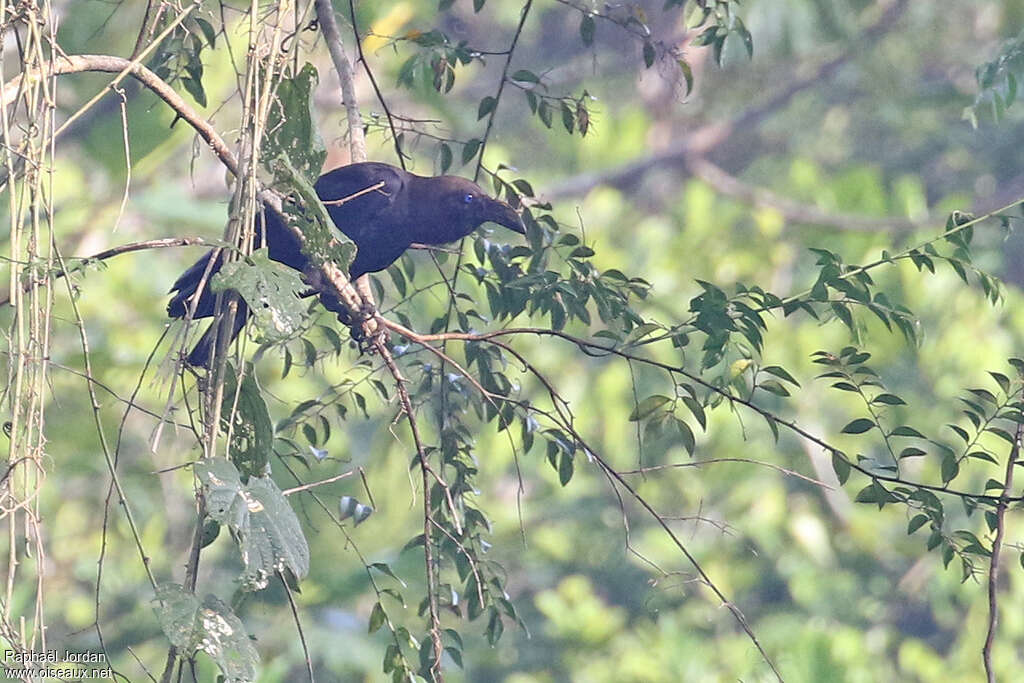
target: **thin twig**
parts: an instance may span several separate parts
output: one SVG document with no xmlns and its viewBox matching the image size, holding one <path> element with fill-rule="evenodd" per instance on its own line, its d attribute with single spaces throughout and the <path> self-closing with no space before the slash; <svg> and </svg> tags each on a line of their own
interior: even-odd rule
<svg viewBox="0 0 1024 683">
<path fill-rule="evenodd" d="M 496 93 L 494 97 L 495 101 L 492 107 L 485 131 L 478 152 L 478 157 L 474 175 L 474 181 L 478 181 L 482 167 L 484 154 L 493 126 L 504 88 L 508 80 L 508 75 L 515 50 L 521 35 L 532 5 L 532 0 L 527 0 L 521 11 L 519 21 L 511 42 Z"/>
<path fill-rule="evenodd" d="M 349 471 L 325 479 L 291 488 L 282 491 L 282 495 L 287 496 L 296 493 L 313 489 L 351 476 L 353 472 Z"/>
<path fill-rule="evenodd" d="M 789 469 L 768 462 L 745 458 L 731 457 L 713 458 L 681 463 L 672 463 L 660 465 L 642 467 L 637 469 L 620 471 L 621 475 L 631 475 L 644 474 L 663 470 L 696 467 L 701 467 L 706 465 L 722 463 L 743 463 L 756 465 L 769 468 L 788 476 L 798 478 L 830 491 L 836 490 L 832 486 L 825 482 Z"/>
<path fill-rule="evenodd" d="M 82 261 L 77 265 L 72 267 L 67 271 L 61 271 L 53 274 L 54 279 L 60 279 L 91 263 L 105 260 L 122 254 L 145 250 L 187 246 L 217 246 L 204 239 L 196 237 L 184 237 L 180 238 L 165 238 L 141 241 L 126 244 L 111 248 L 86 257 L 66 257 L 70 261 Z M 7 305 L 10 301 L 10 293 L 0 297 L 0 306 Z M 31 283 L 26 283 L 22 286 L 24 291 L 28 291 Z"/>
<path fill-rule="evenodd" d="M 1010 503 L 1024 501 L 1024 496 L 1001 496 L 957 490 L 942 486 L 910 481 L 900 477 L 875 472 L 846 457 L 841 450 L 801 427 L 796 422 L 783 419 L 754 403 L 709 382 L 682 367 L 635 355 L 617 348 L 603 345 L 557 330 L 542 328 L 510 328 L 483 333 L 469 333 L 455 332 L 431 334 L 418 334 L 393 321 L 382 318 L 384 326 L 417 343 L 443 341 L 492 342 L 501 337 L 527 334 L 538 336 L 549 336 L 565 340 L 575 345 L 588 355 L 598 357 L 610 355 L 638 362 L 682 376 L 729 401 L 743 406 L 765 418 L 784 427 L 819 446 L 828 453 L 837 454 L 844 458 L 851 468 L 873 479 L 885 482 L 920 488 L 937 493 L 997 503 L 1001 500 Z"/>
<path fill-rule="evenodd" d="M 996 505 L 996 513 L 995 535 L 992 548 L 988 576 L 988 621 L 987 632 L 982 651 L 982 656 L 987 679 L 987 683 L 997 683 L 992 660 L 992 650 L 995 640 L 998 621 L 998 582 L 1001 552 L 1005 533 L 1005 515 L 1009 500 L 1007 494 L 1012 490 L 1014 474 L 1020 452 L 1022 437 L 1024 433 L 1024 425 L 1018 423 L 1005 471 L 1005 481 L 1003 487 L 1003 496 Z"/>
<path fill-rule="evenodd" d="M 295 601 L 291 588 L 282 572 L 278 572 L 278 576 L 286 595 L 292 614 L 302 649 L 310 683 L 314 683 L 315 678 L 312 661 L 308 646 L 299 616 L 298 606 Z"/>
</svg>

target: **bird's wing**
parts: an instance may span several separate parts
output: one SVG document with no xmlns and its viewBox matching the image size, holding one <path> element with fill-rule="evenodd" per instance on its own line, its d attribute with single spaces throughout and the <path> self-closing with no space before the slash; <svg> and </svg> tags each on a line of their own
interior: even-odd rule
<svg viewBox="0 0 1024 683">
<path fill-rule="evenodd" d="M 314 187 L 326 206 L 336 226 L 358 245 L 364 243 L 370 232 L 383 222 L 390 222 L 398 217 L 393 215 L 401 201 L 408 174 L 399 169 L 383 163 L 367 162 L 340 167 L 321 176 Z"/>
</svg>

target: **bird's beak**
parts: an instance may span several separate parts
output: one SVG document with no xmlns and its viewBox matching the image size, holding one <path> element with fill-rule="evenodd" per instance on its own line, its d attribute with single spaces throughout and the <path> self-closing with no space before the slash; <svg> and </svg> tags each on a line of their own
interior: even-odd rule
<svg viewBox="0 0 1024 683">
<path fill-rule="evenodd" d="M 499 200 L 491 199 L 486 216 L 487 220 L 501 225 L 515 232 L 525 235 L 526 233 L 525 226 L 519 214 L 509 205 Z"/>
</svg>

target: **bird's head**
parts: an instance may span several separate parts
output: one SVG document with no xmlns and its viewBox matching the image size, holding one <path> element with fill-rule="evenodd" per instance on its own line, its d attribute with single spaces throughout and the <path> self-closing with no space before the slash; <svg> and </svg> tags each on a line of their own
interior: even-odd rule
<svg viewBox="0 0 1024 683">
<path fill-rule="evenodd" d="M 437 192 L 426 200 L 434 205 L 433 209 L 441 219 L 442 225 L 436 226 L 429 239 L 417 240 L 429 244 L 441 244 L 455 241 L 470 234 L 483 223 L 490 222 L 496 223 L 520 234 L 526 233 L 524 224 L 520 216 L 509 204 L 491 197 L 476 184 L 464 178 L 453 176 L 441 176 L 432 179 L 432 188 Z"/>
</svg>

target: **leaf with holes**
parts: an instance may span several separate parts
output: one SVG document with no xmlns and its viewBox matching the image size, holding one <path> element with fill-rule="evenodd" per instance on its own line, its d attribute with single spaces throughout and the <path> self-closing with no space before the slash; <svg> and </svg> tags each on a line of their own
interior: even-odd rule
<svg viewBox="0 0 1024 683">
<path fill-rule="evenodd" d="M 228 605 L 212 595 L 208 595 L 202 600 L 178 584 L 162 584 L 156 590 L 156 600 L 160 603 L 155 609 L 161 629 L 182 656 L 190 657 L 197 651 L 203 651 L 217 664 L 225 681 L 229 683 L 241 683 L 255 680 L 259 656 L 242 622 Z"/>
<path fill-rule="evenodd" d="M 224 386 L 220 425 L 222 432 L 229 435 L 228 450 L 230 459 L 244 477 L 265 475 L 274 439 L 274 430 L 266 405 L 255 379 L 253 367 L 248 363 L 242 378 L 241 387 L 238 386 L 238 374 L 230 364 L 224 376 Z"/>
<path fill-rule="evenodd" d="M 268 585 L 270 577 L 279 572 L 290 572 L 295 581 L 304 578 L 309 568 L 309 550 L 297 517 L 282 493 L 270 477 L 250 477 L 247 484 L 242 483 L 237 469 L 226 458 L 213 458 L 201 461 L 195 465 L 196 474 L 203 486 L 206 497 L 208 515 L 216 521 L 227 525 L 238 543 L 245 568 L 240 578 L 244 590 L 261 590 Z"/>
</svg>

